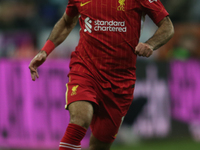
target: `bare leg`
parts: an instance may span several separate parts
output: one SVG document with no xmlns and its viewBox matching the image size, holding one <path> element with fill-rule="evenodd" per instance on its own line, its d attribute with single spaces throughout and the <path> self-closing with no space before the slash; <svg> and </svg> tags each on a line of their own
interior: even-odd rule
<svg viewBox="0 0 200 150">
<path fill-rule="evenodd" d="M 110 150 L 110 148 L 112 144 L 113 143 L 107 143 L 100 141 L 96 138 L 92 135 L 94 134 L 91 134 L 90 141 L 90 143 L 89 150 Z"/>
<path fill-rule="evenodd" d="M 79 101 L 71 103 L 68 107 L 70 114 L 70 123 L 71 123 L 84 127 L 85 129 L 89 129 L 88 128 L 91 122 L 93 115 L 93 107 L 91 103 L 87 101 Z"/>
<path fill-rule="evenodd" d="M 59 147 L 59 150 L 69 150 L 80 149 L 81 147 L 81 140 L 83 139 L 90 124 L 93 116 L 93 107 L 91 103 L 86 101 L 78 101 L 70 104 L 68 108 L 69 108 L 70 116 L 70 123 L 67 128 L 63 137 L 61 140 Z"/>
</svg>

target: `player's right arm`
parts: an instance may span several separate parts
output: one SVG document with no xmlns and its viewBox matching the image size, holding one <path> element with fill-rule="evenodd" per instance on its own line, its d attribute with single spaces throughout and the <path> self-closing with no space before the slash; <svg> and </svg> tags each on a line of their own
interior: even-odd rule
<svg viewBox="0 0 200 150">
<path fill-rule="evenodd" d="M 75 26 L 77 23 L 79 15 L 75 16 L 76 17 L 71 17 L 66 14 L 66 11 L 61 18 L 55 25 L 48 39 L 49 40 L 53 42 L 55 46 L 55 47 L 62 43 L 67 37 L 72 30 Z"/>
<path fill-rule="evenodd" d="M 37 76 L 38 79 L 39 77 L 39 73 L 38 75 L 37 68 L 42 64 L 43 64 L 47 57 L 54 49 L 56 47 L 64 41 L 75 26 L 77 23 L 79 14 L 73 17 L 68 16 L 65 12 L 58 22 L 55 25 L 46 43 L 42 49 L 31 61 L 29 65 L 29 68 L 31 73 L 31 77 L 34 82 Z"/>
</svg>

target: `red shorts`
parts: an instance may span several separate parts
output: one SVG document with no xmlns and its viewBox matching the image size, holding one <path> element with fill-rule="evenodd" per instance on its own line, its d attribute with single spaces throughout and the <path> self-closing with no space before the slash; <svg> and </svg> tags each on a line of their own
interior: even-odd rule
<svg viewBox="0 0 200 150">
<path fill-rule="evenodd" d="M 91 130 L 94 136 L 101 141 L 109 143 L 113 142 L 116 137 L 117 134 L 124 117 L 126 114 L 132 102 L 133 98 L 133 94 L 125 94 L 121 95 L 113 93 L 110 89 L 103 89 L 97 81 L 92 77 L 88 75 L 75 75 L 70 74 L 70 81 L 67 85 L 66 100 L 66 109 L 69 104 L 76 101 L 81 101 L 81 100 L 93 102 L 95 104 L 94 107 L 94 113 L 92 121 L 90 125 Z"/>
</svg>

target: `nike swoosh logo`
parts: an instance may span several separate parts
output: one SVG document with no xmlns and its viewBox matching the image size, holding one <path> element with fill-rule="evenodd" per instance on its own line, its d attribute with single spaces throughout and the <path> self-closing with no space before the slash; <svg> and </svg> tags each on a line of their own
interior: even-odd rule
<svg viewBox="0 0 200 150">
<path fill-rule="evenodd" d="M 82 7 L 83 6 L 91 2 L 92 1 L 90 1 L 83 3 L 81 2 L 80 6 Z"/>
</svg>

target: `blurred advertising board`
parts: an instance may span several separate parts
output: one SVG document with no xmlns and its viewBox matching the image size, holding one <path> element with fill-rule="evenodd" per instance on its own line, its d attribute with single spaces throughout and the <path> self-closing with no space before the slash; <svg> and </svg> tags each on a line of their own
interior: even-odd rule
<svg viewBox="0 0 200 150">
<path fill-rule="evenodd" d="M 167 79 L 168 73 L 168 63 L 166 62 L 158 62 L 146 61 L 138 60 L 137 65 L 136 73 L 137 77 L 137 79 L 135 87 L 133 105 L 131 105 L 130 109 L 127 115 L 128 116 L 129 114 L 129 120 L 131 119 L 133 115 L 132 110 L 133 111 L 139 107 L 141 107 L 141 102 L 145 100 L 147 101 L 145 105 L 143 106 L 142 110 L 138 116 L 133 123 L 132 127 L 133 129 L 133 133 L 142 138 L 165 137 L 169 134 L 171 126 L 170 105 L 170 103 L 168 85 Z"/>
<path fill-rule="evenodd" d="M 188 125 L 189 132 L 190 132 L 193 137 L 195 141 L 200 141 L 200 80 L 199 75 L 200 77 L 200 60 L 196 59 L 190 59 L 186 61 L 175 60 L 177 61 L 172 61 L 170 64 L 170 69 L 169 84 L 171 104 L 171 111 L 172 117 L 176 120 L 183 122 Z"/>
<path fill-rule="evenodd" d="M 33 82 L 31 79 L 30 72 L 28 68 L 29 61 L 12 60 L 0 60 L 0 120 L 0 147 L 11 148 L 58 148 L 59 143 L 64 133 L 69 122 L 69 116 L 68 111 L 64 110 L 65 104 L 65 96 L 66 88 L 65 84 L 68 82 L 69 62 L 68 60 L 53 60 L 47 61 L 38 69 L 40 77 L 37 81 Z M 86 136 L 82 143 L 82 147 L 87 147 L 88 143 L 89 136 Z"/>
<path fill-rule="evenodd" d="M 40 78 L 34 82 L 32 81 L 28 67 L 29 61 L 1 59 L 0 62 L 0 147 L 3 148 L 52 148 L 50 149 L 57 148 L 62 137 L 69 122 L 69 113 L 64 109 L 65 103 L 65 96 L 66 88 L 65 84 L 69 81 L 67 75 L 69 71 L 69 60 L 47 60 L 39 69 Z M 135 133 L 144 138 L 163 137 L 168 136 L 171 130 L 171 122 L 172 118 L 186 123 L 190 125 L 191 133 L 195 136 L 199 136 L 200 112 L 200 102 L 199 100 L 200 94 L 199 90 L 200 86 L 199 73 L 200 75 L 200 61 L 196 60 L 164 62 L 157 62 L 138 60 L 137 65 L 137 78 L 133 102 L 143 99 L 148 100 L 142 111 L 134 122 L 130 121 L 134 114 L 134 108 L 132 105 L 124 121 L 133 123 L 131 125 Z M 83 148 L 88 146 L 90 131 L 90 129 L 82 142 Z"/>
</svg>

